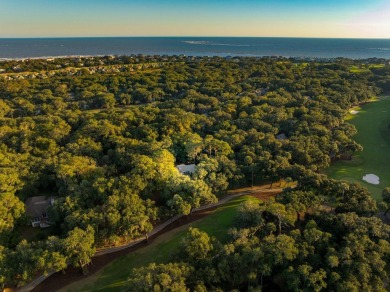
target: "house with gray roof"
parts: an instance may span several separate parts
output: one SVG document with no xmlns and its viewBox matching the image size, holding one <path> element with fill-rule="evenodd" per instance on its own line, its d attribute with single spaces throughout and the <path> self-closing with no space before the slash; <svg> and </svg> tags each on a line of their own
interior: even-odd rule
<svg viewBox="0 0 390 292">
<path fill-rule="evenodd" d="M 25 201 L 26 209 L 26 215 L 30 217 L 31 221 L 32 227 L 38 227 L 38 226 L 42 228 L 49 227 L 50 223 L 48 213 L 48 208 L 54 204 L 56 197 L 52 196 L 48 197 L 44 196 L 35 196 L 29 198 Z"/>
<path fill-rule="evenodd" d="M 279 140 L 287 140 L 288 138 L 285 133 L 281 133 L 277 135 L 276 134 L 276 139 Z"/>
</svg>

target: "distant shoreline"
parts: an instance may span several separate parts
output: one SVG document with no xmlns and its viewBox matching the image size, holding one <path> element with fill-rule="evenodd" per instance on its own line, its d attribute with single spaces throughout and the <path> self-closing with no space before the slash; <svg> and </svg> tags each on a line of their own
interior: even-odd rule
<svg viewBox="0 0 390 292">
<path fill-rule="evenodd" d="M 4 61 L 11 60 L 44 59 L 82 57 L 92 57 L 132 55 L 165 56 L 177 56 L 181 55 L 199 57 L 255 57 L 278 56 L 290 58 L 336 59 L 334 58 L 366 59 L 373 58 L 390 59 L 390 39 L 379 39 L 305 38 L 237 37 L 86 37 L 72 38 L 0 38 L 0 60 Z"/>
<path fill-rule="evenodd" d="M 40 56 L 34 57 L 22 57 L 8 58 L 4 58 L 0 57 L 0 62 L 7 61 L 16 61 L 35 60 L 41 60 L 58 59 L 77 58 L 95 58 L 95 57 L 99 58 L 107 56 L 115 56 L 113 55 L 65 55 L 61 56 L 46 56 L 38 57 Z"/>
<path fill-rule="evenodd" d="M 223 36 L 49 36 L 43 37 L 0 37 L 0 40 L 17 39 L 25 40 L 26 39 L 105 39 L 126 38 L 130 38 L 134 39 L 139 38 L 144 38 L 165 39 L 174 38 L 178 39 L 180 38 L 203 39 L 219 39 L 227 38 L 244 39 L 297 39 L 303 39 L 326 40 L 390 40 L 390 37 L 384 38 L 357 38 L 353 37 L 349 38 L 345 37 L 303 37 L 297 36 L 293 37 L 281 36 Z"/>
<path fill-rule="evenodd" d="M 220 56 L 216 55 L 212 56 L 200 56 L 182 55 L 184 54 L 176 55 L 171 55 L 163 54 L 159 55 L 141 54 L 121 55 L 110 54 L 104 55 L 68 55 L 58 56 L 26 57 L 4 58 L 0 58 L 0 62 L 17 61 L 40 60 L 44 61 L 48 61 L 58 59 L 64 59 L 81 58 L 85 59 L 92 58 L 115 57 L 119 57 L 123 56 L 130 57 L 138 57 L 136 56 L 141 55 L 144 57 L 161 57 L 165 56 L 172 57 L 176 56 L 178 57 L 211 58 L 259 58 L 280 58 L 293 59 L 303 61 L 334 61 L 338 59 L 360 60 L 381 59 L 385 60 L 390 62 L 390 58 L 380 58 L 374 57 L 368 58 L 358 59 L 343 57 L 335 57 L 327 58 L 321 57 L 287 56 L 266 56 L 268 55 L 260 56 L 244 56 L 238 55 L 234 56 Z"/>
</svg>

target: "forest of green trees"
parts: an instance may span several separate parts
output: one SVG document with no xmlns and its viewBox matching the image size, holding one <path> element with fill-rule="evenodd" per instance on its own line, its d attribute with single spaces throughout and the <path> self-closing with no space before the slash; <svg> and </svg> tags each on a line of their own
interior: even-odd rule
<svg viewBox="0 0 390 292">
<path fill-rule="evenodd" d="M 352 139 L 357 130 L 344 119 L 350 107 L 365 102 L 381 93 L 390 91 L 390 67 L 375 68 L 362 72 L 351 72 L 350 66 L 361 66 L 365 62 L 342 59 L 329 62 L 306 62 L 282 58 L 220 58 L 140 57 L 73 58 L 46 61 L 0 61 L 0 128 L 0 286 L 21 286 L 41 273 L 64 270 L 68 264 L 79 268 L 86 273 L 96 248 L 113 245 L 145 235 L 155 224 L 178 214 L 190 214 L 194 208 L 216 201 L 232 188 L 286 179 L 297 182 L 297 188 L 286 190 L 274 200 L 261 204 L 248 203 L 241 206 L 236 219 L 237 227 L 230 231 L 231 241 L 224 245 L 197 229 L 191 229 L 186 240 L 168 265 L 152 264 L 133 272 L 126 289 L 140 291 L 186 291 L 215 291 L 260 289 L 265 285 L 278 285 L 292 291 L 385 291 L 390 256 L 389 227 L 376 217 L 378 210 L 377 203 L 364 188 L 357 184 L 328 179 L 321 171 L 337 159 L 349 159 L 354 152 L 363 148 Z M 30 238 L 25 233 L 29 220 L 26 216 L 24 203 L 27 198 L 41 195 L 58 197 L 49 211 L 51 227 Z M 196 163 L 196 172 L 190 176 L 179 173 L 175 164 Z M 299 214 L 324 203 L 331 206 L 335 212 L 313 212 L 301 219 Z M 388 193 L 385 189 L 383 207 L 390 207 Z M 62 68 L 80 68 L 71 74 Z M 45 70 L 45 75 L 25 74 Z M 94 66 L 101 66 L 100 70 L 90 70 Z"/>
</svg>

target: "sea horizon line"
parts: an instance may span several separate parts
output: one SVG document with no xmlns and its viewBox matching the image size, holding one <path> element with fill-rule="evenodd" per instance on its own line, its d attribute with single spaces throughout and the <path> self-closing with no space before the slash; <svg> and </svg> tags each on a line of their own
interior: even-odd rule
<svg viewBox="0 0 390 292">
<path fill-rule="evenodd" d="M 69 39 L 92 38 L 252 38 L 275 39 L 325 39 L 333 40 L 337 39 L 362 40 L 390 40 L 390 37 L 384 38 L 368 38 L 364 37 L 360 38 L 356 37 L 322 37 L 288 36 L 174 36 L 176 35 L 170 36 L 165 36 L 21 36 L 23 37 L 17 36 L 12 37 L 8 36 L 0 36 L 0 39 Z"/>
</svg>

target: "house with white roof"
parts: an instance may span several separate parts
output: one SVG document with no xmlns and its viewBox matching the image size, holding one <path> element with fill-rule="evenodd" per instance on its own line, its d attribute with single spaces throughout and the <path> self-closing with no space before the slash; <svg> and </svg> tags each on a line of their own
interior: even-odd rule
<svg viewBox="0 0 390 292">
<path fill-rule="evenodd" d="M 184 165 L 186 164 L 179 164 L 181 165 L 177 165 L 176 167 L 181 174 L 190 175 L 194 173 L 195 173 L 196 169 L 196 165 L 194 164 Z"/>
</svg>

